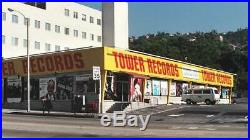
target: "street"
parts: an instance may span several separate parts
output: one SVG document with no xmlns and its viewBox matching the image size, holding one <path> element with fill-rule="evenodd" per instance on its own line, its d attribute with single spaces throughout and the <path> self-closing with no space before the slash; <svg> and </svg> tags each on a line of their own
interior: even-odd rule
<svg viewBox="0 0 250 140">
<path fill-rule="evenodd" d="M 10 114 L 3 114 L 2 119 L 2 128 L 3 137 L 248 137 L 248 127 L 246 119 L 247 113 L 248 111 L 247 104 L 235 104 L 233 105 L 189 105 L 181 105 L 181 108 L 163 112 L 152 115 L 147 129 L 144 131 L 140 131 L 138 127 L 103 127 L 100 123 L 100 119 L 94 118 L 83 118 L 67 117 L 45 116 L 24 115 Z M 171 105 L 174 107 L 179 105 Z"/>
</svg>

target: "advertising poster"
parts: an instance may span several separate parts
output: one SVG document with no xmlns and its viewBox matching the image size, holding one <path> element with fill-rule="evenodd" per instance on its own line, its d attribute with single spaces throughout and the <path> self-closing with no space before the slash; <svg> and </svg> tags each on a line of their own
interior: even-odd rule
<svg viewBox="0 0 250 140">
<path fill-rule="evenodd" d="M 130 89 L 130 101 L 133 102 L 143 102 L 143 94 L 142 96 L 143 90 L 143 79 L 139 78 L 131 78 Z"/>
<path fill-rule="evenodd" d="M 113 100 L 117 97 L 116 96 L 114 93 L 114 77 L 110 76 L 107 76 L 105 86 L 105 95 L 104 99 L 107 100 Z"/>
<path fill-rule="evenodd" d="M 168 82 L 166 81 L 161 81 L 160 84 L 160 90 L 161 88 L 160 92 L 161 90 L 161 95 L 163 96 L 168 95 Z"/>
<path fill-rule="evenodd" d="M 39 97 L 41 98 L 46 96 L 47 94 L 51 96 L 51 97 L 55 97 L 54 95 L 56 91 L 56 78 L 52 77 L 53 78 L 40 78 L 39 81 L 40 92 Z"/>
<path fill-rule="evenodd" d="M 183 93 L 187 91 L 188 89 L 188 83 L 183 83 L 182 86 L 182 91 Z"/>
<path fill-rule="evenodd" d="M 160 81 L 156 80 L 153 80 L 153 95 L 155 96 L 159 96 L 160 94 Z"/>
<path fill-rule="evenodd" d="M 145 86 L 145 96 L 151 96 L 152 94 L 152 81 L 151 80 L 147 80 Z"/>
<path fill-rule="evenodd" d="M 7 80 L 7 102 L 10 103 L 17 103 L 21 102 L 21 95 L 22 91 L 21 78 L 15 76 L 13 77 L 9 77 Z"/>
<path fill-rule="evenodd" d="M 69 100 L 73 98 L 73 77 L 69 76 L 67 77 L 61 77 L 57 78 L 57 87 L 56 100 Z"/>
<path fill-rule="evenodd" d="M 172 82 L 171 85 L 170 92 L 170 96 L 176 96 L 176 82 Z"/>
<path fill-rule="evenodd" d="M 179 97 L 181 96 L 183 92 L 182 87 L 182 83 L 178 82 L 176 84 L 176 96 Z"/>
</svg>

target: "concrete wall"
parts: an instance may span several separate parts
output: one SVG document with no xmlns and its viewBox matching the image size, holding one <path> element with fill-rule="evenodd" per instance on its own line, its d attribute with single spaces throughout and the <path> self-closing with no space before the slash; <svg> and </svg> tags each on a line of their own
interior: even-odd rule
<svg viewBox="0 0 250 140">
<path fill-rule="evenodd" d="M 126 2 L 117 2 L 113 3 L 109 2 L 103 2 L 102 6 L 103 8 L 103 46 L 115 47 L 116 48 L 128 49 L 128 3 Z"/>
</svg>

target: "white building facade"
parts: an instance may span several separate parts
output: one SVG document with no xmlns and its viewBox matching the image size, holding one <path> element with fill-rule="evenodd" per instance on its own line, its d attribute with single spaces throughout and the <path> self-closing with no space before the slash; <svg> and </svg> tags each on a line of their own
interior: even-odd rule
<svg viewBox="0 0 250 140">
<path fill-rule="evenodd" d="M 69 2 L 53 2 L 41 3 L 40 7 L 37 5 L 32 5 L 32 3 L 27 4 L 18 2 L 3 2 L 2 5 L 2 56 L 4 59 L 14 57 L 27 55 L 27 30 L 26 21 L 22 15 L 16 11 L 21 12 L 28 19 L 29 23 L 29 42 L 30 54 L 36 54 L 45 53 L 70 49 L 80 48 L 87 47 L 102 47 L 102 12 L 95 9 L 90 8 L 80 4 Z M 15 11 L 11 12 L 7 9 L 10 8 Z"/>
</svg>

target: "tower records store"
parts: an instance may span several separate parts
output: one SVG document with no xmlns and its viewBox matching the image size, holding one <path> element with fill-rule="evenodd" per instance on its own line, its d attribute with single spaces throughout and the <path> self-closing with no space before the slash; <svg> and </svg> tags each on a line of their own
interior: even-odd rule
<svg viewBox="0 0 250 140">
<path fill-rule="evenodd" d="M 121 109 L 123 110 L 130 106 L 134 102 L 152 105 L 153 104 L 158 104 L 179 103 L 182 93 L 189 88 L 198 87 L 215 87 L 220 91 L 227 90 L 228 94 L 222 98 L 230 98 L 233 85 L 233 74 L 225 72 L 174 60 L 151 55 L 143 54 L 139 52 L 121 50 L 108 47 L 101 47 L 99 48 L 93 48 L 77 50 L 32 56 L 30 59 L 31 85 L 31 109 L 36 110 L 41 110 L 41 98 L 47 94 L 49 89 L 53 92 L 55 99 L 53 102 L 53 110 L 58 111 L 72 111 L 72 100 L 75 95 L 84 95 L 85 99 L 86 107 L 89 112 L 98 112 L 100 107 L 100 112 L 109 112 L 116 103 L 119 108 L 119 103 L 128 103 Z M 27 58 L 15 58 L 3 61 L 2 70 L 4 92 L 3 93 L 3 108 L 14 108 L 27 109 Z M 92 79 L 92 70 L 93 66 L 100 66 L 101 70 L 101 83 Z M 101 92 L 99 92 L 99 85 L 101 85 Z"/>
</svg>

